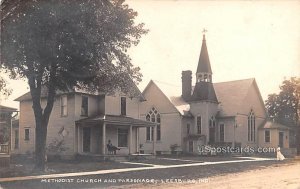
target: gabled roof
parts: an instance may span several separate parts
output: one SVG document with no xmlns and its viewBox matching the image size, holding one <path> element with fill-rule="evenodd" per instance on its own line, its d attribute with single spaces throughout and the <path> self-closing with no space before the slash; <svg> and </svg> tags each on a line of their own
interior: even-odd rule
<svg viewBox="0 0 300 189">
<path fill-rule="evenodd" d="M 210 73 L 210 74 L 212 73 L 209 57 L 207 48 L 206 43 L 205 35 L 203 35 L 202 45 L 199 59 L 198 63 L 197 72 L 195 73 Z"/>
<path fill-rule="evenodd" d="M 270 121 L 266 121 L 266 123 L 261 127 L 258 129 L 276 129 L 289 130 L 290 128 L 286 126 L 276 122 Z"/>
<path fill-rule="evenodd" d="M 220 104 L 220 110 L 219 115 L 220 117 L 235 116 L 239 111 L 240 106 L 243 102 L 246 97 L 251 86 L 255 81 L 254 77 L 249 79 L 239 80 L 223 82 L 213 84 L 217 98 Z M 190 104 L 184 100 L 181 96 L 181 87 L 179 86 L 157 81 L 153 81 L 151 80 L 147 86 L 144 91 L 145 92 L 147 87 L 152 83 L 156 85 L 163 93 L 169 100 L 172 104 L 178 111 L 182 115 L 187 115 L 190 108 Z"/>
<path fill-rule="evenodd" d="M 0 110 L 1 114 L 3 112 L 15 112 L 18 110 L 15 108 L 8 107 L 6 106 L 0 105 Z"/>
<path fill-rule="evenodd" d="M 92 93 L 87 91 L 76 89 L 69 89 L 66 91 L 57 90 L 56 95 L 66 94 L 71 93 L 77 93 L 93 95 L 99 96 L 104 95 L 106 94 L 101 92 L 96 92 Z M 137 97 L 142 101 L 146 100 L 145 99 L 141 92 L 138 88 L 132 80 L 132 90 L 130 90 L 129 94 L 135 97 Z M 32 93 L 28 92 L 15 99 L 15 101 L 21 101 L 30 100 L 32 99 L 31 94 Z M 42 87 L 41 94 L 41 98 L 44 98 L 48 96 L 48 90 L 46 87 Z"/>
<path fill-rule="evenodd" d="M 239 80 L 223 82 L 218 83 L 214 83 L 214 87 L 216 92 L 217 97 L 220 103 L 220 108 L 221 110 L 219 114 L 220 117 L 228 116 L 232 116 L 236 115 L 239 111 L 240 106 L 248 93 L 249 89 L 255 80 L 254 78 L 250 78 L 250 79 Z"/>
<path fill-rule="evenodd" d="M 190 106 L 181 96 L 181 90 L 180 86 L 178 86 L 171 84 L 166 83 L 158 81 L 155 81 L 151 80 L 146 87 L 143 92 L 143 94 L 144 94 L 151 84 L 156 85 L 162 92 L 170 102 L 176 109 L 181 115 L 186 115 L 188 112 L 190 108 Z"/>
</svg>

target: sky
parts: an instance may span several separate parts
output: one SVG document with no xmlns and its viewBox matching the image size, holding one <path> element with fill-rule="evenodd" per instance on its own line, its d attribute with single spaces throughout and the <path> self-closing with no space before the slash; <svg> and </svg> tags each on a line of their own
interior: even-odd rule
<svg viewBox="0 0 300 189">
<path fill-rule="evenodd" d="M 143 80 L 139 85 L 141 92 L 151 79 L 175 86 L 181 87 L 181 71 L 186 70 L 192 70 L 194 79 L 197 66 L 202 42 L 202 32 L 205 27 L 206 31 L 206 41 L 213 74 L 213 82 L 219 82 L 255 78 L 262 96 L 266 101 L 268 94 L 279 92 L 279 86 L 283 80 L 295 76 L 300 77 L 300 1 L 254 1 L 240 1 L 236 0 L 218 1 L 174 0 L 126 0 L 129 6 L 138 12 L 137 23 L 145 22 L 145 28 L 149 29 L 149 33 L 142 38 L 140 43 L 128 51 L 135 66 L 139 66 L 143 75 Z M 2 100 L 1 104 L 18 108 L 18 103 L 12 100 L 28 91 L 27 83 L 23 81 L 15 81 L 9 80 L 9 84 L 13 90 L 12 94 L 7 100 Z"/>
</svg>

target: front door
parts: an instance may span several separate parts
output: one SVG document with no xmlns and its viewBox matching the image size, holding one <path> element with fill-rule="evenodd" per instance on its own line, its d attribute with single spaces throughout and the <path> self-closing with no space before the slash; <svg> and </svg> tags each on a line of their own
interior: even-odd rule
<svg viewBox="0 0 300 189">
<path fill-rule="evenodd" d="M 91 134 L 91 128 L 87 127 L 86 127 L 84 128 L 83 129 L 83 152 L 90 152 Z"/>
<path fill-rule="evenodd" d="M 215 143 L 215 127 L 213 126 L 209 128 L 209 144 L 211 144 Z"/>
<path fill-rule="evenodd" d="M 188 148 L 189 146 L 188 150 L 191 154 L 193 151 L 193 141 L 189 141 L 188 144 Z"/>
<path fill-rule="evenodd" d="M 279 132 L 279 145 L 282 149 L 283 147 L 284 133 L 285 132 Z"/>
</svg>

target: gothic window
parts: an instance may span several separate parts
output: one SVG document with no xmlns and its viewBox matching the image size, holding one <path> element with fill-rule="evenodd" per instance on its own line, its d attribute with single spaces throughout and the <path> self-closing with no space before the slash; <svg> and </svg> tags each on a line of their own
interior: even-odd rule
<svg viewBox="0 0 300 189">
<path fill-rule="evenodd" d="M 215 128 L 216 124 L 216 121 L 214 117 L 212 116 L 210 120 L 209 121 L 209 128 Z"/>
<path fill-rule="evenodd" d="M 187 134 L 190 134 L 190 124 L 188 122 L 187 127 Z"/>
<path fill-rule="evenodd" d="M 157 110 L 154 108 L 152 108 L 146 116 L 146 120 L 149 121 L 153 122 L 157 124 L 156 129 L 156 140 L 159 141 L 161 140 L 161 117 Z M 154 137 L 154 128 L 152 127 L 147 127 L 146 132 L 146 140 L 149 141 L 153 141 Z"/>
<path fill-rule="evenodd" d="M 220 142 L 224 142 L 225 134 L 225 130 L 223 122 L 221 125 L 220 123 Z"/>
<path fill-rule="evenodd" d="M 254 110 L 251 110 L 248 116 L 248 141 L 253 142 L 255 142 L 255 136 L 256 138 L 255 134 L 256 130 L 255 126 L 256 128 L 255 121 L 255 115 L 253 111 Z"/>
</svg>

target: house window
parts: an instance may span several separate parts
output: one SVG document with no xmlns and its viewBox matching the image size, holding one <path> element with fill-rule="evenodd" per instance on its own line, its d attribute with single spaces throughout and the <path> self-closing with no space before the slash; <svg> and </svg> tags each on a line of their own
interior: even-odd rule
<svg viewBox="0 0 300 189">
<path fill-rule="evenodd" d="M 15 131 L 15 141 L 14 148 L 17 149 L 19 148 L 19 131 L 17 128 Z"/>
<path fill-rule="evenodd" d="M 255 125 L 255 116 L 253 110 L 251 110 L 248 116 L 248 141 L 255 142 L 255 136 L 256 138 L 255 134 L 256 130 Z"/>
<path fill-rule="evenodd" d="M 225 127 L 224 129 L 224 124 L 220 124 L 220 142 L 224 142 L 225 134 L 225 129 L 224 131 Z"/>
<path fill-rule="evenodd" d="M 190 124 L 188 122 L 187 127 L 187 134 L 190 134 Z"/>
<path fill-rule="evenodd" d="M 28 128 L 26 129 L 25 130 L 25 140 L 28 141 L 30 140 L 30 135 L 29 137 L 30 131 L 30 129 Z"/>
<path fill-rule="evenodd" d="M 63 96 L 61 96 L 61 116 L 67 116 L 67 96 L 65 95 Z"/>
<path fill-rule="evenodd" d="M 126 97 L 121 97 L 121 115 L 126 115 Z"/>
<path fill-rule="evenodd" d="M 161 139 L 161 117 L 157 110 L 154 108 L 152 108 L 146 116 L 146 120 L 152 122 L 153 122 L 157 124 L 156 129 L 156 138 L 159 142 Z M 148 141 L 152 141 L 154 137 L 153 138 L 154 134 L 154 128 L 152 127 L 148 127 L 146 131 L 146 140 Z"/>
<path fill-rule="evenodd" d="M 88 97 L 86 96 L 82 96 L 81 112 L 81 116 L 88 116 Z"/>
<path fill-rule="evenodd" d="M 265 142 L 268 143 L 270 142 L 270 130 L 265 130 Z"/>
<path fill-rule="evenodd" d="M 197 121 L 196 119 L 197 125 L 196 123 L 197 127 L 197 134 L 201 134 L 202 126 L 202 120 L 201 116 L 197 116 Z"/>
<path fill-rule="evenodd" d="M 118 128 L 118 147 L 128 147 L 128 129 Z"/>
</svg>

